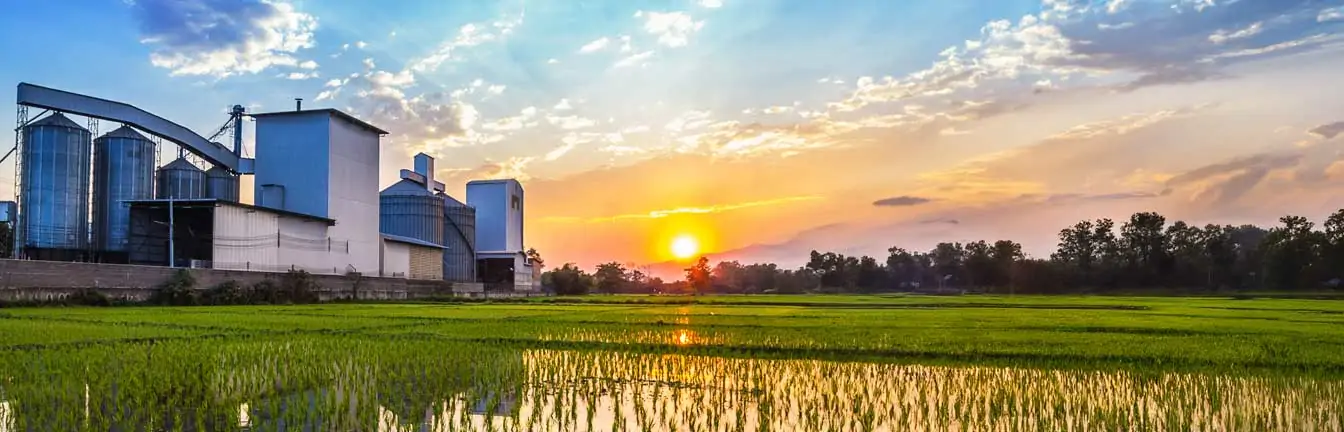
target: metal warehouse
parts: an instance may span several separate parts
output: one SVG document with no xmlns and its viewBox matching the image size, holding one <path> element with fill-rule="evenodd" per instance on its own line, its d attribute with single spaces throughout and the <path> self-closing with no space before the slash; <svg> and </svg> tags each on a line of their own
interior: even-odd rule
<svg viewBox="0 0 1344 432">
<path fill-rule="evenodd" d="M 413 170 L 401 170 L 401 180 L 380 190 L 379 172 L 382 138 L 390 133 L 338 109 L 303 109 L 299 101 L 294 110 L 251 114 L 235 105 L 224 123 L 208 137 L 130 104 L 20 82 L 17 89 L 18 121 L 15 146 L 0 161 L 12 158 L 16 166 L 15 201 L 1 206 L 3 220 L 14 228 L 14 258 L 115 263 L 270 272 L 292 271 L 485 283 L 496 288 L 525 291 L 537 289 L 537 269 L 523 251 L 523 186 L 513 178 L 468 182 L 465 203 L 447 195 L 444 183 L 434 180 L 434 158 L 424 154 L 415 155 Z M 253 121 L 253 156 L 247 158 L 242 145 L 248 118 Z M 241 176 L 252 176 L 251 203 L 240 190 Z M 160 164 L 161 155 L 175 152 L 170 162 Z M 99 129 L 106 126 L 112 131 L 99 136 Z"/>
</svg>

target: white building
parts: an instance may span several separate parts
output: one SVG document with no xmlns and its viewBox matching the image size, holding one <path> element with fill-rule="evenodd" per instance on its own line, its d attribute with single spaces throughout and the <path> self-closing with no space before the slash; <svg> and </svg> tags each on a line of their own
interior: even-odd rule
<svg viewBox="0 0 1344 432">
<path fill-rule="evenodd" d="M 380 136 L 388 133 L 333 108 L 256 114 L 255 206 L 219 200 L 151 200 L 132 202 L 131 263 L 190 265 L 194 264 L 216 268 L 273 271 L 300 269 L 318 273 L 378 275 L 382 270 L 385 242 L 379 233 L 378 180 Z"/>
<path fill-rule="evenodd" d="M 539 279 L 535 275 L 533 263 L 525 254 L 524 243 L 524 193 L 521 183 L 513 179 L 483 180 L 469 182 L 466 187 L 466 203 L 476 209 L 476 242 L 479 280 L 487 284 L 511 284 L 516 291 L 529 291 L 539 289 Z"/>
</svg>

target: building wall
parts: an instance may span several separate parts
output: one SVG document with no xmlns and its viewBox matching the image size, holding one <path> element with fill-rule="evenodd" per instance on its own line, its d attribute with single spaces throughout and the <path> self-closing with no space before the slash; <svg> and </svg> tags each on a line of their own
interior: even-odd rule
<svg viewBox="0 0 1344 432">
<path fill-rule="evenodd" d="M 414 279 L 431 280 L 443 280 L 443 249 L 420 246 L 414 245 L 410 245 L 410 277 Z"/>
<path fill-rule="evenodd" d="M 329 150 L 330 114 L 323 112 L 257 117 L 255 129 L 256 146 L 254 196 L 258 205 L 324 217 L 328 217 L 328 182 L 331 154 Z M 269 198 L 263 191 L 266 184 L 284 184 L 284 203 L 268 202 Z"/>
<path fill-rule="evenodd" d="M 300 269 L 316 274 L 344 274 L 347 270 L 343 263 L 349 255 L 344 241 L 329 237 L 328 224 L 320 221 L 228 205 L 219 205 L 214 210 L 215 241 L 212 250 L 214 259 L 212 265 L 217 269 L 263 271 L 277 272 L 292 269 Z"/>
<path fill-rule="evenodd" d="M 379 275 L 383 277 L 394 277 L 405 278 L 409 277 L 411 270 L 411 258 L 410 245 L 405 243 L 397 242 L 386 240 L 382 240 L 382 246 L 381 269 Z"/>
<path fill-rule="evenodd" d="M 154 287 L 168 280 L 178 269 L 155 266 L 16 260 L 0 259 L 0 301 L 51 301 L 83 289 L 95 289 L 113 298 L 143 302 L 153 293 Z M 326 300 L 354 298 L 365 299 L 417 299 L 454 296 L 463 297 L 514 297 L 532 295 L 528 293 L 485 293 L 482 284 L 391 278 L 314 275 L 320 298 Z M 275 273 L 200 269 L 189 269 L 196 282 L 195 289 L 204 290 L 227 281 L 234 281 L 246 285 L 253 285 L 263 280 L 279 278 L 284 274 Z"/>
<path fill-rule="evenodd" d="M 328 204 L 328 216 L 337 220 L 337 225 L 331 228 L 331 236 L 338 239 L 346 239 L 350 242 L 349 253 L 343 262 L 338 263 L 340 267 L 353 266 L 358 271 L 370 274 L 376 273 L 379 264 L 378 257 L 381 241 L 379 230 L 379 172 L 380 138 L 377 133 L 334 116 L 329 123 L 330 149 L 330 169 L 327 175 L 330 186 Z"/>
<path fill-rule="evenodd" d="M 214 228 L 213 264 L 215 268 L 238 269 L 266 269 L 279 267 L 278 248 L 279 218 L 273 213 L 226 205 L 215 207 Z"/>
<path fill-rule="evenodd" d="M 488 181 L 468 183 L 466 194 L 467 204 L 476 208 L 476 238 L 478 251 L 523 251 L 524 196 L 521 184 L 514 180 L 503 181 Z"/>
</svg>

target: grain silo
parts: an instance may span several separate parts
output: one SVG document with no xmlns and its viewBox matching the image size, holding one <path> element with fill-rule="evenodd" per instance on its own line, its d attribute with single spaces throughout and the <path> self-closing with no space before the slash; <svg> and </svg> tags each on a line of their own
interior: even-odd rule
<svg viewBox="0 0 1344 432">
<path fill-rule="evenodd" d="M 25 253 L 40 258 L 70 259 L 88 247 L 89 197 L 91 157 L 91 133 L 62 114 L 55 113 L 24 126 L 22 133 L 21 161 L 18 240 Z"/>
<path fill-rule="evenodd" d="M 157 189 L 156 198 L 161 199 L 203 199 L 206 195 L 206 173 L 183 158 L 179 158 L 158 169 L 157 178 Z"/>
<path fill-rule="evenodd" d="M 215 166 L 205 172 L 206 182 L 206 186 L 205 193 L 205 197 L 233 202 L 239 202 L 239 177 L 228 170 L 219 166 Z"/>
<path fill-rule="evenodd" d="M 446 194 L 441 193 L 437 195 L 442 201 L 442 208 L 444 215 L 444 240 L 443 267 L 445 280 L 455 282 L 476 282 L 476 268 L 477 270 L 475 241 L 476 235 L 475 224 L 476 212 L 474 208 L 459 201 Z"/>
<path fill-rule="evenodd" d="M 129 126 L 123 126 L 94 140 L 93 159 L 93 241 L 95 249 L 105 252 L 126 252 L 130 224 L 130 210 L 126 201 L 152 199 L 156 144 Z"/>
<path fill-rule="evenodd" d="M 380 217 L 379 221 L 381 233 L 411 238 L 439 245 L 443 244 L 444 214 L 442 208 L 442 200 L 436 196 L 422 184 L 409 179 L 404 179 L 380 192 Z"/>
</svg>

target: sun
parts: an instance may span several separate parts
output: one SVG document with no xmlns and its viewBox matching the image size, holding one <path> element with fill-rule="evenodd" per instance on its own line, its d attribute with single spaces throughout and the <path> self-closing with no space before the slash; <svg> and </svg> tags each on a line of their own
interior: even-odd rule
<svg viewBox="0 0 1344 432">
<path fill-rule="evenodd" d="M 688 235 L 682 235 L 675 238 L 671 244 L 671 251 L 674 257 L 681 259 L 687 259 L 695 256 L 699 251 L 699 245 L 695 238 Z"/>
</svg>

